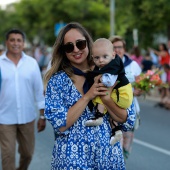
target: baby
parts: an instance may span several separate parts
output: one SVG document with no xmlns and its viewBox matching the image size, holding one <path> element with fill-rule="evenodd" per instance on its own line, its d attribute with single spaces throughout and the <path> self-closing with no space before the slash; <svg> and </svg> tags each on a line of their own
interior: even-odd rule
<svg viewBox="0 0 170 170">
<path fill-rule="evenodd" d="M 92 50 L 92 54 L 93 60 L 95 64 L 95 67 L 93 71 L 89 73 L 90 80 L 94 81 L 94 77 L 100 74 L 102 74 L 102 76 L 100 80 L 104 85 L 108 87 L 112 87 L 115 83 L 117 83 L 112 92 L 111 96 L 113 100 L 118 106 L 122 108 L 127 109 L 132 103 L 133 96 L 132 87 L 125 75 L 125 73 L 123 63 L 120 57 L 114 53 L 112 44 L 109 40 L 104 38 L 101 38 L 96 40 L 93 44 Z M 103 123 L 103 117 L 104 115 L 107 111 L 100 98 L 101 97 L 97 97 L 93 100 L 93 104 L 94 104 L 96 109 L 95 118 L 89 119 L 91 120 L 86 121 L 85 125 L 88 126 L 97 126 Z M 120 140 L 122 136 L 122 132 L 120 129 L 120 127 L 115 125 L 116 124 L 112 121 L 114 126 L 116 126 L 112 129 L 112 133 L 110 143 L 111 145 L 115 144 L 118 140 Z"/>
</svg>

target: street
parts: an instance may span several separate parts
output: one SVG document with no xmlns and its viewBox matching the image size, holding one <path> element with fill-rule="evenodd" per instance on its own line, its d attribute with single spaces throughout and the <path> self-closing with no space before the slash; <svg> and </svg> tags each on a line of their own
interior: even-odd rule
<svg viewBox="0 0 170 170">
<path fill-rule="evenodd" d="M 159 107 L 154 107 L 157 101 L 147 100 L 142 97 L 139 100 L 141 108 L 141 124 L 138 130 L 135 131 L 135 139 L 133 145 L 132 152 L 127 162 L 127 170 L 169 170 L 170 168 L 170 115 L 170 111 Z M 37 135 L 36 147 L 35 151 L 34 158 L 30 166 L 29 170 L 50 170 L 50 165 L 51 155 L 53 144 L 53 132 L 50 124 L 47 124 L 47 129 L 43 132 Z"/>
<path fill-rule="evenodd" d="M 157 101 L 148 100 L 141 98 L 139 100 L 141 108 L 141 124 L 138 130 L 135 131 L 135 137 L 132 149 L 132 153 L 126 163 L 127 170 L 169 170 L 170 168 L 170 115 L 170 111 L 159 107 L 154 107 Z M 49 170 L 50 168 L 51 155 L 53 146 L 54 139 L 53 132 L 51 125 L 47 121 L 47 126 L 45 131 L 40 133 L 36 133 L 36 143 L 34 156 L 30 166 L 28 170 Z M 18 153 L 17 156 L 17 163 L 18 161 Z M 0 169 L 1 170 L 1 166 Z"/>
<path fill-rule="evenodd" d="M 135 139 L 133 145 L 131 154 L 128 160 L 127 161 L 127 170 L 169 170 L 170 168 L 170 114 L 170 110 L 167 110 L 159 107 L 155 107 L 156 101 L 147 100 L 140 98 L 141 114 L 141 124 L 138 130 L 135 131 Z"/>
</svg>

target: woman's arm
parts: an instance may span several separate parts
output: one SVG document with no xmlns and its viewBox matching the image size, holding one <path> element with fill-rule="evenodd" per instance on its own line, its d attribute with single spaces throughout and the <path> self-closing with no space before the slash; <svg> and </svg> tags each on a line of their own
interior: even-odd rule
<svg viewBox="0 0 170 170">
<path fill-rule="evenodd" d="M 67 113 L 67 117 L 66 126 L 61 127 L 59 130 L 62 132 L 66 130 L 74 124 L 78 119 L 81 115 L 88 104 L 90 100 L 91 100 L 97 96 L 99 95 L 103 95 L 104 93 L 99 91 L 98 88 L 99 86 L 97 82 L 99 80 L 97 79 L 88 91 L 87 93 L 82 96 L 82 98 L 81 98 L 69 109 Z M 99 77 L 101 77 L 100 75 Z"/>
<path fill-rule="evenodd" d="M 128 116 L 127 114 L 127 119 L 125 123 L 121 124 L 122 130 L 125 131 L 125 132 L 133 129 L 135 124 L 136 116 L 134 109 L 134 105 L 132 102 L 132 104 L 127 110 Z"/>
<path fill-rule="evenodd" d="M 157 56 L 166 57 L 167 53 L 166 51 L 158 51 L 154 49 L 150 48 L 150 50 L 152 50 Z"/>
</svg>

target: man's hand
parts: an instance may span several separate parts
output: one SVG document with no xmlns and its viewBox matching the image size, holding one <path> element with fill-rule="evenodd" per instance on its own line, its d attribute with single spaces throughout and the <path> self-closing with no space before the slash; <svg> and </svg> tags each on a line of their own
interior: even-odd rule
<svg viewBox="0 0 170 170">
<path fill-rule="evenodd" d="M 134 96 L 141 96 L 144 92 L 140 89 L 135 88 L 133 92 Z"/>
<path fill-rule="evenodd" d="M 37 128 L 39 133 L 40 132 L 44 130 L 46 126 L 46 119 L 42 119 L 40 117 L 37 123 Z"/>
<path fill-rule="evenodd" d="M 38 122 L 37 121 L 37 126 L 38 132 L 40 132 L 44 130 L 46 126 L 46 120 L 44 116 L 44 109 L 40 109 L 40 116 Z"/>
</svg>

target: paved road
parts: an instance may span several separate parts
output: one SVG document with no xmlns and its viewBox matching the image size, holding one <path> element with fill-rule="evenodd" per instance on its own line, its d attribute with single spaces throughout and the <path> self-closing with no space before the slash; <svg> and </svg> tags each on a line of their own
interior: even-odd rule
<svg viewBox="0 0 170 170">
<path fill-rule="evenodd" d="M 141 125 L 135 133 L 135 139 L 133 145 L 132 152 L 127 162 L 127 170 L 170 170 L 170 111 L 160 108 L 154 108 L 156 101 L 145 99 L 147 100 L 140 99 L 141 111 Z M 47 122 L 47 127 L 45 131 L 41 133 L 36 133 L 36 144 L 34 156 L 30 166 L 28 170 L 50 170 L 51 153 L 52 151 L 54 139 L 53 138 L 53 131 L 51 125 Z M 0 170 L 2 170 L 1 168 L 0 166 Z M 17 159 L 18 161 L 18 154 Z"/>
<path fill-rule="evenodd" d="M 155 101 L 147 100 L 140 99 L 141 113 L 141 125 L 137 131 L 136 129 L 135 135 L 135 139 L 133 145 L 132 152 L 127 162 L 127 170 L 170 170 L 170 110 L 162 109 L 164 108 L 154 107 L 155 103 L 156 105 L 156 98 Z"/>
<path fill-rule="evenodd" d="M 51 156 L 54 142 L 54 138 L 52 126 L 47 122 L 47 126 L 44 132 L 38 133 L 36 131 L 36 142 L 35 151 L 33 159 L 29 168 L 29 170 L 50 170 L 50 168 Z"/>
</svg>

